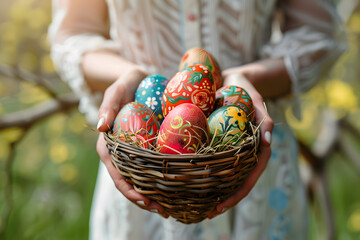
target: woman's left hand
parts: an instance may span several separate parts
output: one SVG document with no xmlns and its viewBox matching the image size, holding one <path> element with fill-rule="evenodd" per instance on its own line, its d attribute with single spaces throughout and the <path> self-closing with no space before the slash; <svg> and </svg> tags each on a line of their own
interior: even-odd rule
<svg viewBox="0 0 360 240">
<path fill-rule="evenodd" d="M 264 103 L 263 98 L 260 94 L 251 83 L 241 72 L 241 68 L 237 68 L 235 72 L 233 68 L 223 72 L 224 80 L 224 86 L 229 85 L 236 85 L 241 87 L 245 89 L 249 94 L 252 99 L 255 109 L 256 119 L 256 123 L 258 126 L 261 122 L 260 128 L 261 136 L 261 140 L 259 152 L 257 156 L 258 160 L 257 166 L 254 168 L 245 181 L 242 187 L 233 195 L 223 202 L 218 205 L 215 210 L 208 215 L 208 218 L 212 218 L 219 214 L 220 214 L 233 207 L 247 195 L 256 183 L 260 176 L 264 170 L 271 155 L 271 150 L 270 146 L 271 142 L 271 136 L 274 124 L 272 120 L 268 114 Z"/>
</svg>

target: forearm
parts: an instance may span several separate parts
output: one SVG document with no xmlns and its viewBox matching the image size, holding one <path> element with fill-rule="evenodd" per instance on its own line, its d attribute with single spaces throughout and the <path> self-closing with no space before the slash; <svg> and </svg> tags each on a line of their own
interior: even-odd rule
<svg viewBox="0 0 360 240">
<path fill-rule="evenodd" d="M 261 95 L 264 98 L 276 98 L 284 96 L 291 93 L 291 81 L 286 69 L 283 59 L 266 59 L 255 62 L 238 67 L 228 69 L 223 72 L 225 78 L 224 85 L 237 85 L 235 78 L 229 78 L 230 75 L 238 73 L 242 75 L 253 84 L 256 89 Z"/>
<path fill-rule="evenodd" d="M 137 71 L 138 72 L 142 71 L 139 66 L 129 61 L 115 53 L 109 50 L 101 50 L 99 51 L 88 52 L 84 54 L 83 59 L 81 65 L 82 70 L 86 81 L 91 90 L 104 92 L 110 85 L 118 79 L 121 79 L 121 77 L 133 72 Z M 129 84 L 129 88 L 133 86 L 137 86 L 142 79 L 143 76 L 139 76 L 139 79 L 135 78 L 136 83 Z M 132 91 L 133 89 L 128 89 Z"/>
</svg>

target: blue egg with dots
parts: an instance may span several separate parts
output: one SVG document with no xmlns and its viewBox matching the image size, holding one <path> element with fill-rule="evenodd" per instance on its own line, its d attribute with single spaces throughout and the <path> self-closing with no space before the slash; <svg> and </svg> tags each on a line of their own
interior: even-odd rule
<svg viewBox="0 0 360 240">
<path fill-rule="evenodd" d="M 135 101 L 139 103 L 143 104 L 150 108 L 155 114 L 159 121 L 162 122 L 164 118 L 162 111 L 162 101 L 163 101 L 162 97 L 167 84 L 169 80 L 165 77 L 159 74 L 152 74 L 143 79 L 139 85 L 137 90 L 135 94 Z"/>
</svg>

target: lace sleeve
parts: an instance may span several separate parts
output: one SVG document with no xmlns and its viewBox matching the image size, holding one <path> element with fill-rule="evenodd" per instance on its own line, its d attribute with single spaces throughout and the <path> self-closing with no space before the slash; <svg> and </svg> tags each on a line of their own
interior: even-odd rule
<svg viewBox="0 0 360 240">
<path fill-rule="evenodd" d="M 118 46 L 111 40 L 107 39 L 100 34 L 92 33 L 87 33 L 71 34 L 61 41 L 57 41 L 56 36 L 63 20 L 66 15 L 66 7 L 61 7 L 58 0 L 53 0 L 53 19 L 48 31 L 50 46 L 51 44 L 51 56 L 57 71 L 62 79 L 68 84 L 75 94 L 77 94 L 80 100 L 79 111 L 85 115 L 87 120 L 90 124 L 96 124 L 98 116 L 98 108 L 102 99 L 102 94 L 99 92 L 92 92 L 86 83 L 80 67 L 82 56 L 85 52 L 100 49 L 105 49 L 118 50 Z"/>
<path fill-rule="evenodd" d="M 292 82 L 292 90 L 295 97 L 294 114 L 300 119 L 300 104 L 299 95 L 314 86 L 323 71 L 329 68 L 347 47 L 346 42 L 346 35 L 336 12 L 334 4 L 329 0 L 304 0 L 300 1 L 291 0 L 284 2 L 281 7 L 284 17 L 283 38 L 276 44 L 268 44 L 262 50 L 262 57 L 284 58 L 285 65 Z"/>
</svg>

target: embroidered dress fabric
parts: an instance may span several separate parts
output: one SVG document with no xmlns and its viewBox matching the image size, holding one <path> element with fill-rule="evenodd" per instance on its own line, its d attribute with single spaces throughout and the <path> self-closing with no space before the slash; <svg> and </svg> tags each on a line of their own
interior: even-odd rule
<svg viewBox="0 0 360 240">
<path fill-rule="evenodd" d="M 94 125 L 97 121 L 97 111 L 102 97 L 100 93 L 91 92 L 84 79 L 80 66 L 83 54 L 88 51 L 108 49 L 141 66 L 151 73 L 161 74 L 170 79 L 176 72 L 183 53 L 191 47 L 202 47 L 214 55 L 222 69 L 238 66 L 268 57 L 283 58 L 292 83 L 293 96 L 267 103 L 269 113 L 275 123 L 272 141 L 272 155 L 267 167 L 252 191 L 237 206 L 212 220 L 206 220 L 198 224 L 184 225 L 172 219 L 165 220 L 158 215 L 142 210 L 127 200 L 115 187 L 105 167 L 100 164 L 91 215 L 90 232 L 90 239 L 254 239 L 307 239 L 307 206 L 305 192 L 298 171 L 298 155 L 296 142 L 284 118 L 284 111 L 287 106 L 291 105 L 296 115 L 300 118 L 300 94 L 311 88 L 319 78 L 325 68 L 331 65 L 346 47 L 344 34 L 333 4 L 330 0 L 277 1 L 273 0 L 153 0 L 149 1 L 135 0 L 93 0 L 102 4 L 107 4 L 110 37 L 106 37 L 105 30 L 89 21 L 90 26 L 82 25 L 83 31 L 59 36 L 58 31 L 66 14 L 71 14 L 66 4 L 60 4 L 62 0 L 53 0 L 53 21 L 49 29 L 49 37 L 51 44 L 51 54 L 58 72 L 80 98 L 79 110 L 86 115 L 88 121 Z M 281 28 L 282 34 L 275 38 L 273 33 L 274 28 L 273 20 L 276 9 L 284 15 L 284 22 Z M 86 0 L 76 0 L 85 4 Z"/>
</svg>

